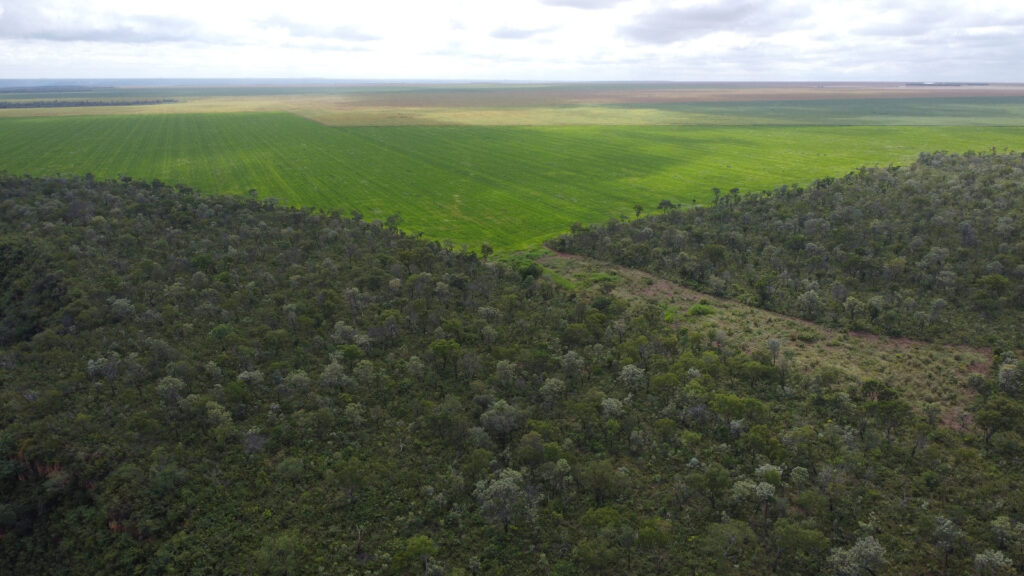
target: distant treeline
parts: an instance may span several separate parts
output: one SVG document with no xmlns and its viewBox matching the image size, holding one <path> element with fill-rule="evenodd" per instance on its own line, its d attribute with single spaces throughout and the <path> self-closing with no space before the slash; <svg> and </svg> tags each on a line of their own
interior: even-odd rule
<svg viewBox="0 0 1024 576">
<path fill-rule="evenodd" d="M 941 87 L 977 86 L 988 86 L 988 83 L 973 83 L 967 82 L 963 83 L 955 82 L 907 82 L 905 86 L 918 86 Z"/>
<path fill-rule="evenodd" d="M 96 86 L 72 85 L 54 85 L 50 86 L 44 85 L 27 85 L 23 86 L 9 85 L 7 81 L 0 80 L 0 93 L 42 93 L 65 92 L 85 92 L 95 90 L 102 87 Z M 101 88 L 112 89 L 112 85 Z"/>
<path fill-rule="evenodd" d="M 0 109 L 54 108 L 69 107 L 125 106 L 150 105 L 173 103 L 179 102 L 175 99 L 142 99 L 138 100 L 63 100 L 29 101 L 0 102 Z"/>
</svg>

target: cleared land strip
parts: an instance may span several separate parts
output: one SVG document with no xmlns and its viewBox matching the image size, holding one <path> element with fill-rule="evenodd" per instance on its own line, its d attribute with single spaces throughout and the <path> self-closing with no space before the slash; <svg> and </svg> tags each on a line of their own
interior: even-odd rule
<svg viewBox="0 0 1024 576">
<path fill-rule="evenodd" d="M 773 338 L 781 342 L 780 357 L 790 364 L 790 368 L 827 379 L 837 377 L 841 383 L 860 382 L 873 379 L 898 389 L 904 397 L 920 410 L 931 404 L 937 406 L 947 426 L 962 427 L 967 421 L 966 407 L 975 393 L 967 384 L 969 376 L 986 371 L 992 362 L 990 350 L 965 346 L 951 346 L 830 329 L 805 321 L 755 308 L 695 291 L 644 272 L 582 257 L 551 252 L 537 259 L 542 265 L 582 290 L 609 291 L 618 297 L 634 301 L 641 299 L 663 307 L 667 318 L 689 331 L 715 335 L 723 345 L 734 346 L 748 353 L 768 351 L 768 339 Z M 696 314 L 689 312 L 698 303 L 707 307 Z"/>
</svg>

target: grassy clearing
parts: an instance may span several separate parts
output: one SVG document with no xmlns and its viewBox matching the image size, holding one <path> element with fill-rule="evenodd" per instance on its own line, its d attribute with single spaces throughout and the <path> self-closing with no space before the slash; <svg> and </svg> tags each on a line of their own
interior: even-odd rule
<svg viewBox="0 0 1024 576">
<path fill-rule="evenodd" d="M 751 191 L 841 174 L 865 164 L 909 163 L 921 150 L 1024 149 L 1024 128 L 952 127 L 763 127 L 584 126 L 502 127 L 405 126 L 331 128 L 291 114 L 237 114 L 102 116 L 0 119 L 0 170 L 37 175 L 90 172 L 105 179 L 122 175 L 188 184 L 210 192 L 237 194 L 253 189 L 289 204 L 347 212 L 355 208 L 371 219 L 401 213 L 405 229 L 475 247 L 487 241 L 499 250 L 520 249 L 567 230 L 572 222 L 598 222 L 617 217 L 632 217 L 635 202 L 652 211 L 662 198 L 686 205 L 708 201 L 713 187 Z"/>
<path fill-rule="evenodd" d="M 691 331 L 715 334 L 715 339 L 735 346 L 748 353 L 768 351 L 768 340 L 773 337 L 781 342 L 780 355 L 792 368 L 811 375 L 830 374 L 844 381 L 863 381 L 872 379 L 888 384 L 901 391 L 901 395 L 919 409 L 928 404 L 936 404 L 948 425 L 958 426 L 974 393 L 967 384 L 969 376 L 986 371 L 991 363 L 991 350 L 961 346 L 948 346 L 903 339 L 894 339 L 864 334 L 847 333 L 700 293 L 642 272 L 580 257 L 548 253 L 537 258 L 547 269 L 585 291 L 611 292 L 620 298 L 653 302 L 665 310 L 666 318 Z"/>
</svg>

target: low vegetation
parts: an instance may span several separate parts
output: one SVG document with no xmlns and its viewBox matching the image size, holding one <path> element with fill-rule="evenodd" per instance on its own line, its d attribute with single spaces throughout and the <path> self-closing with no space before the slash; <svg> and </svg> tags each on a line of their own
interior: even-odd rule
<svg viewBox="0 0 1024 576">
<path fill-rule="evenodd" d="M 1011 353 L 989 357 L 990 374 L 957 374 L 950 385 L 973 392 L 962 418 L 951 424 L 937 407 L 909 398 L 895 382 L 806 366 L 787 358 L 785 343 L 755 349 L 705 324 L 730 314 L 713 298 L 671 311 L 647 299 L 617 296 L 611 270 L 593 275 L 593 286 L 573 289 L 573 276 L 553 280 L 534 261 L 494 264 L 449 244 L 425 241 L 397 230 L 397 220 L 374 222 L 311 210 L 288 209 L 256 196 L 216 196 L 144 181 L 4 176 L 0 181 L 0 406 L 0 572 L 16 574 L 180 573 L 545 574 L 802 574 L 1009 573 L 1024 566 L 1024 499 L 1020 493 L 1024 380 Z"/>
</svg>

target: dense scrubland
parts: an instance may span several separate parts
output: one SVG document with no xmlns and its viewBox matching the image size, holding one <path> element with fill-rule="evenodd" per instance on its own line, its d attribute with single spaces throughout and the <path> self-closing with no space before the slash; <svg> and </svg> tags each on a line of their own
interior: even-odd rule
<svg viewBox="0 0 1024 576">
<path fill-rule="evenodd" d="M 573 232 L 549 243 L 551 247 L 649 271 L 704 291 L 832 326 L 953 343 L 967 343 L 1010 349 L 1024 346 L 1020 329 L 1024 322 L 1024 250 L 1019 223 L 1024 217 L 1024 155 L 957 154 L 925 154 L 907 167 L 864 168 L 843 177 L 818 180 L 806 187 L 781 187 L 769 192 L 742 195 L 738 189 L 717 192 L 712 206 L 683 211 L 667 202 L 661 205 L 663 214 L 628 223 L 612 220 L 607 225 L 575 226 Z"/>
<path fill-rule="evenodd" d="M 566 288 L 535 263 L 495 264 L 452 245 L 402 233 L 397 218 L 373 222 L 247 196 L 217 196 L 149 181 L 4 176 L 0 181 L 0 403 L 0 572 L 22 574 L 170 573 L 693 574 L 1009 574 L 1024 567 L 1022 381 L 1014 355 L 1005 349 L 992 353 L 988 372 L 954 378 L 970 401 L 953 422 L 936 405 L 904 393 L 897 383 L 802 364 L 781 339 L 746 351 L 724 330 L 707 330 L 696 321 L 717 311 L 707 302 L 679 314 L 646 299 L 622 298 L 612 290 Z M 1016 221 L 1010 196 L 1019 189 L 1020 155 L 927 155 L 911 168 L 859 170 L 848 177 L 744 198 L 724 192 L 713 208 L 579 230 L 562 243 L 627 239 L 630 251 L 663 252 L 650 266 L 659 273 L 673 241 L 689 263 L 710 268 L 700 279 L 712 289 L 767 305 L 791 288 L 779 277 L 792 267 L 817 283 L 818 320 L 938 335 L 915 312 L 934 309 L 932 299 L 907 312 L 906 298 L 948 268 L 955 274 L 936 320 L 950 331 L 970 330 L 970 313 L 1001 330 L 1000 317 L 1016 313 Z M 855 202 L 862 188 L 903 199 L 908 221 Z M 834 312 L 831 273 L 864 304 L 863 315 Z M 893 325 L 871 316 L 872 295 L 895 291 L 901 298 Z M 897 241 L 910 249 L 898 274 L 886 275 L 873 261 Z M 775 271 L 765 301 L 741 282 L 763 261 Z M 789 235 L 789 241 L 760 238 L 759 220 Z M 825 242 L 842 233 L 852 243 L 838 251 Z M 717 232 L 696 227 L 718 218 Z"/>
</svg>

